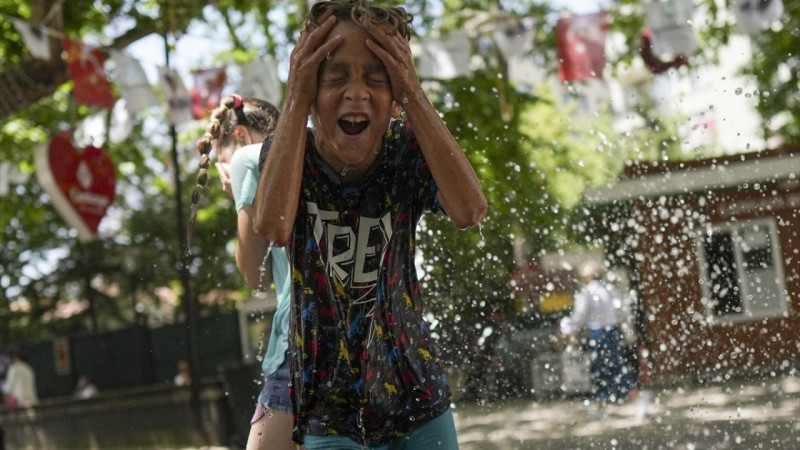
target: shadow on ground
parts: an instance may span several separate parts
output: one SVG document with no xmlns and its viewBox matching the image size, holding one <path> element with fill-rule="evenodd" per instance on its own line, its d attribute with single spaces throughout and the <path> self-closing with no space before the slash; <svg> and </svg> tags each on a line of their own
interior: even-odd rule
<svg viewBox="0 0 800 450">
<path fill-rule="evenodd" d="M 514 400 L 484 404 L 461 402 L 456 404 L 455 417 L 461 450 L 574 449 L 800 449 L 800 377 L 785 376 L 754 382 L 733 381 L 726 385 L 644 391 L 634 400 L 610 407 L 602 414 L 593 403 L 580 398 L 546 402 L 535 402 L 531 400 Z"/>
</svg>

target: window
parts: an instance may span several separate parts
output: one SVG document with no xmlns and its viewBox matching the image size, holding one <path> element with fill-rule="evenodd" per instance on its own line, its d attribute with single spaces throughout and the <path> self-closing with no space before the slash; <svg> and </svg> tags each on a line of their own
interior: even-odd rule
<svg viewBox="0 0 800 450">
<path fill-rule="evenodd" d="M 775 221 L 771 219 L 760 219 L 753 221 L 734 223 L 711 227 L 706 234 L 700 237 L 699 249 L 701 253 L 704 300 L 709 313 L 712 317 L 732 320 L 776 316 L 784 314 L 787 310 L 787 304 L 782 267 L 779 259 L 781 254 L 777 236 Z"/>
</svg>

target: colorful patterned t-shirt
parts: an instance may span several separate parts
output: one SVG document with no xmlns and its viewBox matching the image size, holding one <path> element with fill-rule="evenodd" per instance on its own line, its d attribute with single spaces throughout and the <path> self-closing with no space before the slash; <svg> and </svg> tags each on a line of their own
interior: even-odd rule
<svg viewBox="0 0 800 450">
<path fill-rule="evenodd" d="M 407 123 L 392 122 L 376 160 L 366 176 L 356 184 L 346 184 L 317 154 L 311 129 L 308 133 L 300 200 L 289 251 L 293 274 L 293 291 L 291 327 L 295 336 L 290 344 L 296 417 L 293 439 L 301 443 L 303 434 L 318 435 L 336 434 L 347 436 L 364 445 L 377 446 L 388 443 L 445 412 L 450 405 L 450 392 L 437 351 L 422 316 L 423 302 L 414 262 L 416 226 L 424 212 L 441 210 L 436 198 L 437 188 L 418 143 Z"/>
</svg>

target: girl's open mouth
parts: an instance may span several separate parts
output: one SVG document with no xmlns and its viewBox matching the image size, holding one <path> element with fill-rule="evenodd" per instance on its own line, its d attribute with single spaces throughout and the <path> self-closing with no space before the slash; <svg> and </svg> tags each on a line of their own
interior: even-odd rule
<svg viewBox="0 0 800 450">
<path fill-rule="evenodd" d="M 368 127 L 370 122 L 366 117 L 362 116 L 346 116 L 338 120 L 338 124 L 345 134 L 350 135 L 356 135 L 364 131 Z"/>
</svg>

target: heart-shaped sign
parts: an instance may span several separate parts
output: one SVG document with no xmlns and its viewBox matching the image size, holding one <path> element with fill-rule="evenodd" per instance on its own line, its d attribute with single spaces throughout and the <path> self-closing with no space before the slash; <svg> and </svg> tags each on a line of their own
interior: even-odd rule
<svg viewBox="0 0 800 450">
<path fill-rule="evenodd" d="M 116 177 L 113 163 L 104 150 L 90 145 L 83 149 L 75 149 L 71 139 L 71 132 L 66 132 L 55 136 L 47 147 L 41 147 L 36 154 L 35 161 L 37 178 L 43 189 L 50 197 L 56 209 L 68 224 L 77 230 L 79 240 L 84 242 L 93 239 L 99 224 L 115 197 L 115 187 Z"/>
</svg>

